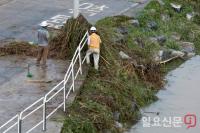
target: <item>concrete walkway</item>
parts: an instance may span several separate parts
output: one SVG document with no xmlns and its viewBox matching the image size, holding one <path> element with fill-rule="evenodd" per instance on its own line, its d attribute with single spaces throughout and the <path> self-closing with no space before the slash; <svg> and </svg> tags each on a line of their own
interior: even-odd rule
<svg viewBox="0 0 200 133">
<path fill-rule="evenodd" d="M 0 57 L 0 125 L 1 125 L 14 116 L 22 111 L 36 101 L 42 97 L 49 91 L 58 83 L 63 80 L 64 74 L 65 74 L 69 64 L 69 62 L 62 61 L 58 60 L 48 60 L 48 68 L 45 70 L 39 67 L 35 67 L 35 59 L 24 57 L 8 56 L 6 57 Z M 48 128 L 47 133 L 60 133 L 65 115 L 61 109 L 59 113 L 55 113 L 56 115 L 51 118 L 47 123 Z M 28 118 L 23 121 L 27 123 L 22 125 L 23 133 L 31 128 L 31 126 L 36 124 L 42 120 L 42 109 L 32 115 Z M 52 101 L 50 101 L 50 104 L 47 104 L 47 114 L 58 106 L 59 103 L 62 103 L 63 99 L 63 94 L 61 93 Z M 70 96 L 68 100 L 69 105 L 74 99 L 79 87 L 81 86 L 85 77 L 86 73 L 85 72 L 83 76 L 79 77 L 76 83 L 76 91 Z M 33 78 L 27 78 L 27 63 L 32 64 L 30 68 L 32 75 L 33 73 Z M 42 133 L 42 126 L 40 126 L 32 133 Z M 43 83 L 34 82 L 37 80 L 41 80 L 46 81 Z M 10 133 L 16 133 L 16 128 L 13 128 Z M 35 109 L 35 108 L 28 110 L 31 111 Z"/>
</svg>

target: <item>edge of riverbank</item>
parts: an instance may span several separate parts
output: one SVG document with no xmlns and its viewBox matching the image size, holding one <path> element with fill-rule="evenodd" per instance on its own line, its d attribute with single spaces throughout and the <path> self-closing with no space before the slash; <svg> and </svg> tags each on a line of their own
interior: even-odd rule
<svg viewBox="0 0 200 133">
<path fill-rule="evenodd" d="M 183 63 L 188 57 L 182 56 L 176 60 L 164 65 L 159 65 L 155 62 L 154 54 L 160 50 L 167 50 L 182 51 L 183 47 L 179 43 L 183 41 L 191 41 L 196 49 L 196 53 L 199 53 L 199 43 L 198 39 L 199 33 L 195 32 L 192 37 L 188 35 L 195 29 L 200 29 L 199 25 L 192 21 L 187 20 L 186 15 L 187 13 L 192 12 L 192 6 L 186 6 L 187 3 L 182 2 L 184 7 L 182 12 L 176 12 L 170 5 L 171 0 L 166 0 L 164 6 L 155 0 L 149 3 L 137 18 L 124 16 L 108 17 L 97 22 L 96 25 L 103 41 L 101 49 L 102 58 L 100 64 L 100 70 L 98 73 L 91 67 L 85 82 L 71 107 L 68 109 L 68 113 L 63 128 L 62 133 L 70 133 L 68 132 L 78 133 L 82 132 L 89 133 L 93 133 L 97 132 L 104 133 L 110 132 L 117 133 L 125 131 L 130 125 L 130 123 L 135 123 L 140 116 L 138 109 L 139 108 L 151 103 L 157 99 L 155 95 L 164 83 L 163 78 L 166 73 Z M 166 38 L 164 42 L 160 44 L 159 40 L 154 40 L 150 37 L 155 37 L 163 34 Z M 150 26 L 152 21 L 158 26 L 154 28 Z M 175 32 L 177 36 L 173 36 Z M 165 14 L 167 17 L 163 17 Z M 169 20 L 167 20 L 169 15 Z"/>
</svg>

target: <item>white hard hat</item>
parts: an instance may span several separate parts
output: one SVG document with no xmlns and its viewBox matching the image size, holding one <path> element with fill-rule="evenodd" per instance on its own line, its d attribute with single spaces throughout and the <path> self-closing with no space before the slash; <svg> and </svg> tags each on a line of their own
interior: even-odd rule
<svg viewBox="0 0 200 133">
<path fill-rule="evenodd" d="M 45 21 L 44 21 L 39 25 L 42 27 L 47 27 L 48 25 L 49 24 Z"/>
<path fill-rule="evenodd" d="M 96 31 L 97 30 L 96 27 L 94 27 L 94 26 L 90 28 L 90 31 Z"/>
</svg>

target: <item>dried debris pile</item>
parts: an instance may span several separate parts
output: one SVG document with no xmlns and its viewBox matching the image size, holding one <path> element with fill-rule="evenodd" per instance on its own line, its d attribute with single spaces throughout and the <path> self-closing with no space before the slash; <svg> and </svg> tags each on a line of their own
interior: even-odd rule
<svg viewBox="0 0 200 133">
<path fill-rule="evenodd" d="M 51 38 L 49 44 L 50 49 L 49 56 L 50 58 L 54 58 L 65 59 L 73 55 L 74 51 L 78 45 L 83 36 L 91 25 L 84 17 L 85 16 L 80 15 L 77 19 L 72 19 L 74 18 L 69 19 L 61 30 L 61 31 L 58 32 L 55 37 Z M 17 55 L 36 56 L 37 54 L 37 45 L 32 45 L 26 42 L 15 42 L 15 41 L 5 45 L 1 45 L 0 49 L 1 53 L 1 55 L 12 55 L 17 54 Z"/>
<path fill-rule="evenodd" d="M 84 17 L 85 16 L 81 15 L 76 19 L 74 19 L 72 18 L 68 20 L 62 29 L 58 34 L 57 36 L 53 38 L 50 42 L 50 57 L 54 57 L 62 59 L 66 59 L 67 57 L 72 56 L 77 47 L 80 42 L 80 41 L 84 35 L 91 25 Z"/>
<path fill-rule="evenodd" d="M 37 47 L 26 42 L 12 42 L 8 44 L 6 44 L 0 47 L 0 51 L 1 55 L 0 53 L 1 56 L 8 55 L 19 55 L 32 56 L 36 56 L 37 54 Z"/>
</svg>

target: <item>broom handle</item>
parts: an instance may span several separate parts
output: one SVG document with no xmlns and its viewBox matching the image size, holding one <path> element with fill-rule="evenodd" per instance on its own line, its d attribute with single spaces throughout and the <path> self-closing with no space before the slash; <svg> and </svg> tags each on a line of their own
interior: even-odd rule
<svg viewBox="0 0 200 133">
<path fill-rule="evenodd" d="M 28 75 L 30 72 L 30 64 L 28 64 Z"/>
</svg>

